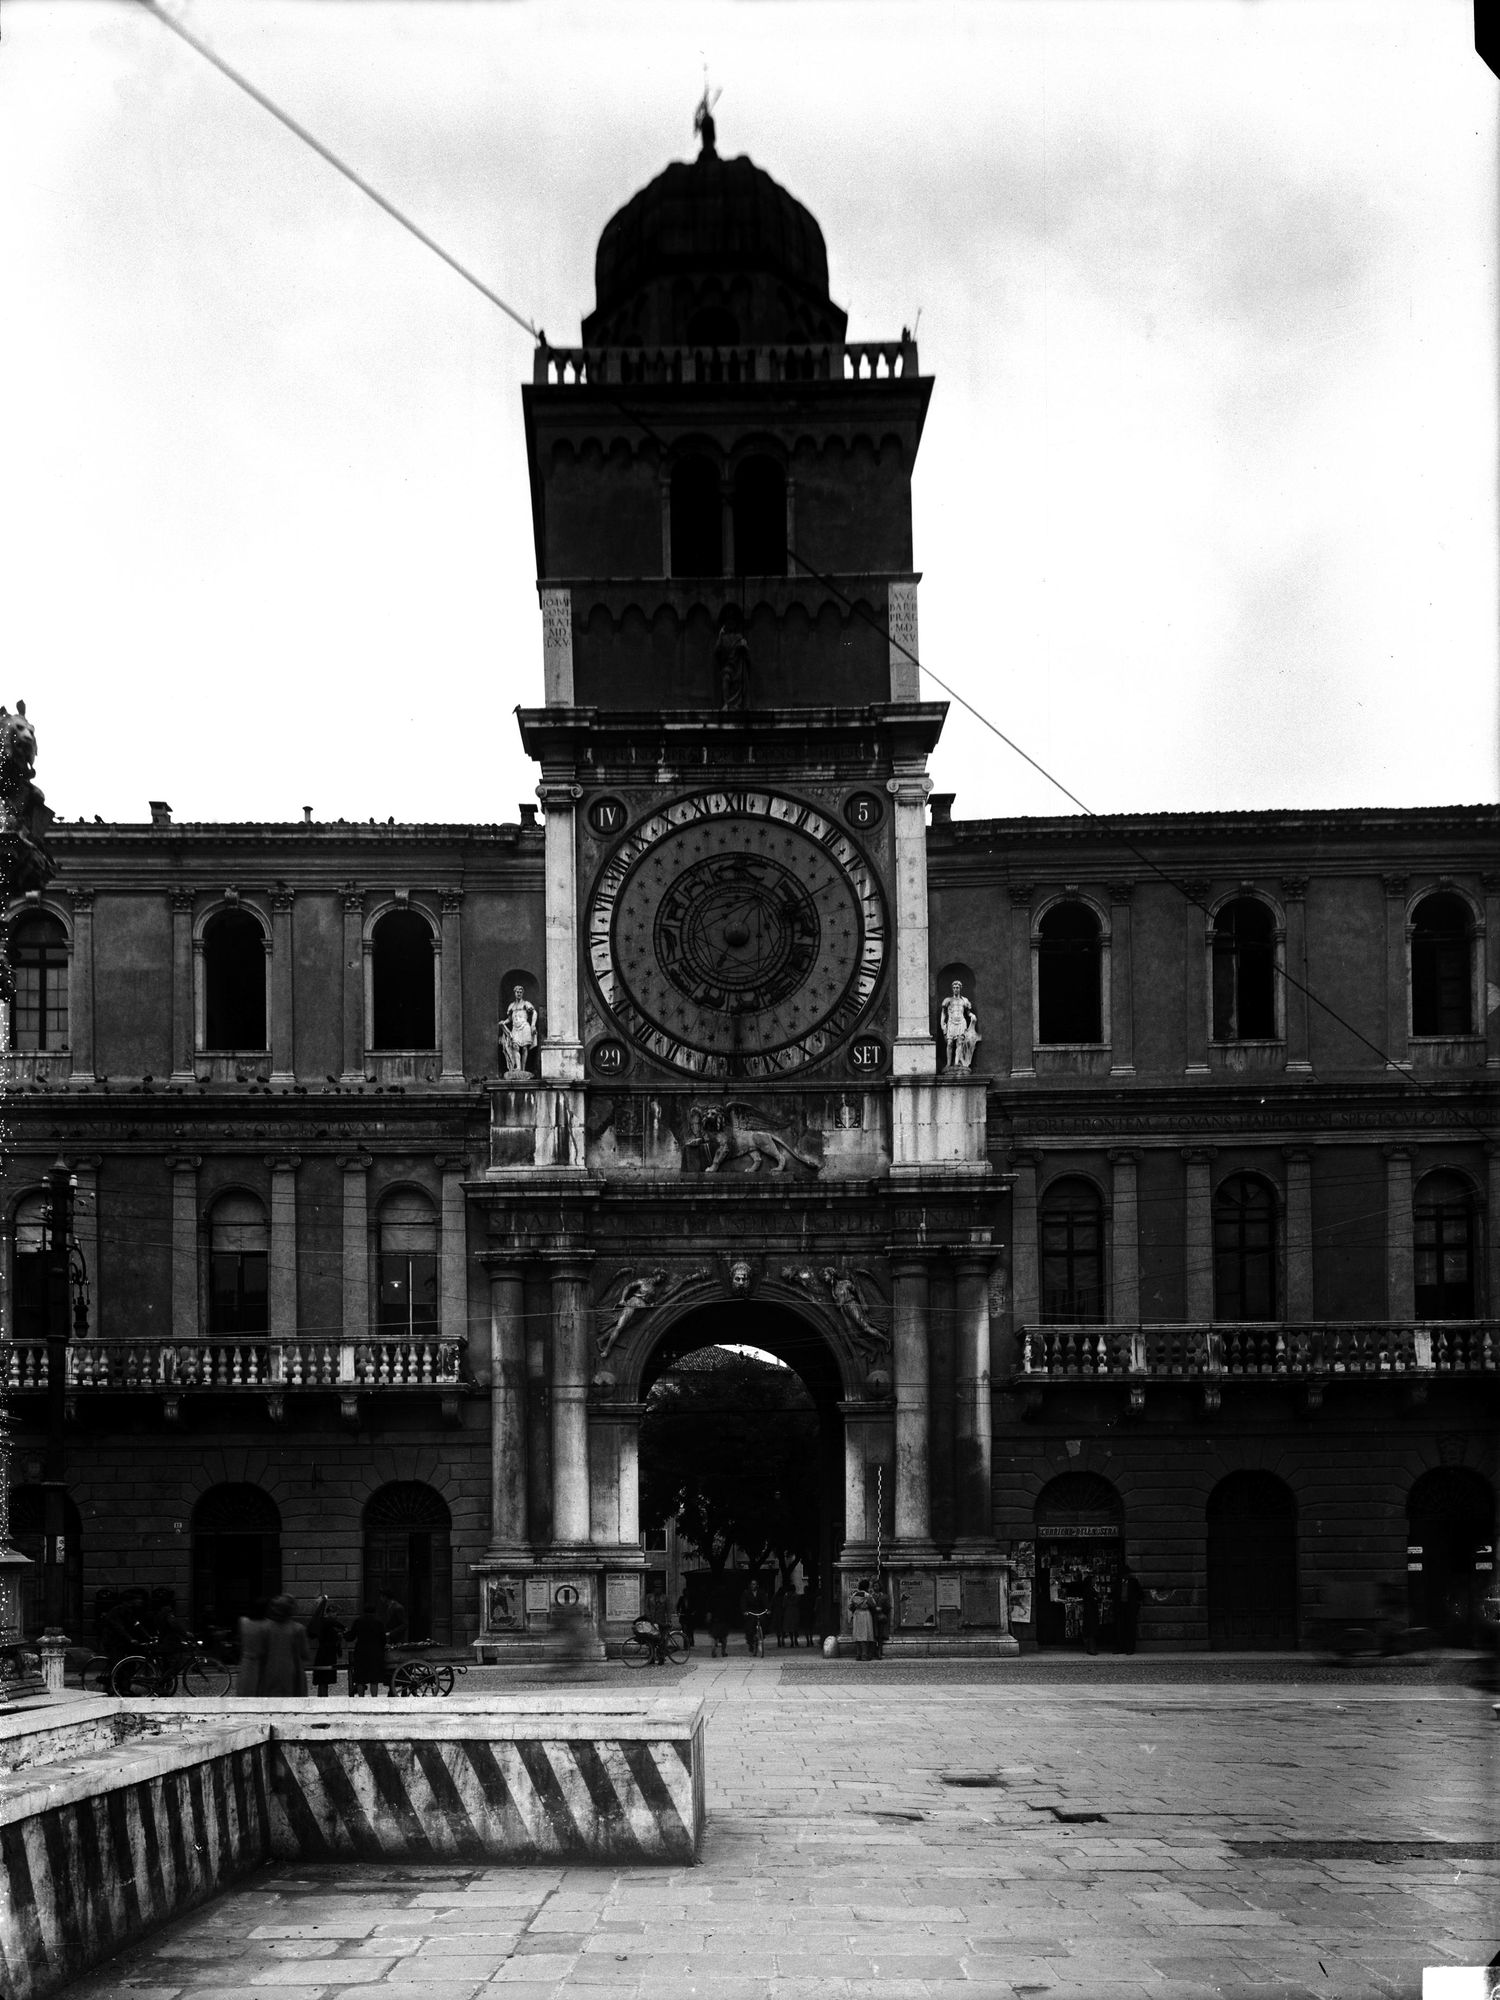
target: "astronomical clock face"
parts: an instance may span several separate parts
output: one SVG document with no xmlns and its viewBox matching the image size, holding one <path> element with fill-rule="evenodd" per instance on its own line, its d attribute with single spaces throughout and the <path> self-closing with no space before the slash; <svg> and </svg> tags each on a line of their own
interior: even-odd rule
<svg viewBox="0 0 1500 2000">
<path fill-rule="evenodd" d="M 600 873 L 587 913 L 591 968 L 606 1006 L 622 1030 L 645 1051 L 683 1071 L 702 1076 L 787 1074 L 822 1058 L 847 1036 L 873 999 L 884 967 L 887 937 L 883 898 L 874 872 L 861 849 L 833 819 L 802 801 L 767 791 L 710 791 L 677 800 L 641 821 L 620 841 Z"/>
</svg>

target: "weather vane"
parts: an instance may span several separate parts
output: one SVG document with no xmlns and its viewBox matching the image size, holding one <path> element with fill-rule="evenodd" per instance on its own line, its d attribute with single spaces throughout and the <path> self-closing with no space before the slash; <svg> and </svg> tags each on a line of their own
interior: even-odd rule
<svg viewBox="0 0 1500 2000">
<path fill-rule="evenodd" d="M 694 132 L 700 139 L 703 154 L 714 154 L 716 150 L 716 134 L 712 110 L 722 93 L 722 87 L 710 91 L 707 69 L 705 64 L 703 94 L 694 114 Z"/>
</svg>

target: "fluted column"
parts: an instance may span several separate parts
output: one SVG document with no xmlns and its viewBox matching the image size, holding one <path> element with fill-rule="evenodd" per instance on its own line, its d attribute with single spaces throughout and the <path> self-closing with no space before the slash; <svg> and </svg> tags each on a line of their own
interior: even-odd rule
<svg viewBox="0 0 1500 2000">
<path fill-rule="evenodd" d="M 936 1050 L 931 1031 L 929 996 L 929 948 L 926 843 L 926 799 L 932 785 L 919 764 L 899 771 L 886 783 L 893 802 L 895 869 L 896 1034 L 892 1060 L 895 1076 L 932 1076 L 937 1068 Z"/>
<path fill-rule="evenodd" d="M 1401 1147 L 1386 1148 L 1387 1174 L 1387 1318 L 1393 1321 L 1408 1321 L 1414 1316 L 1413 1172 L 1411 1151 Z"/>
<path fill-rule="evenodd" d="M 93 965 L 93 910 L 95 890 L 91 887 L 76 887 L 71 890 L 72 932 L 69 978 L 69 1041 L 71 1074 L 76 1080 L 92 1083 L 95 1075 Z"/>
<path fill-rule="evenodd" d="M 1386 963 L 1385 1051 L 1394 1067 L 1410 1069 L 1407 961 L 1408 945 L 1406 907 L 1407 875 L 1388 874 L 1381 878 L 1385 899 Z"/>
<path fill-rule="evenodd" d="M 1304 1149 L 1288 1148 L 1285 1152 L 1286 1169 L 1285 1220 L 1285 1310 L 1287 1322 L 1306 1325 L 1314 1318 L 1313 1218 L 1312 1213 L 1312 1162 L 1310 1153 Z"/>
<path fill-rule="evenodd" d="M 463 1041 L 463 993 L 461 935 L 461 912 L 464 892 L 456 887 L 440 891 L 442 934 L 440 1032 L 442 1054 L 441 1075 L 444 1081 L 462 1082 L 465 1073 Z"/>
<path fill-rule="evenodd" d="M 269 991 L 270 1005 L 269 1034 L 272 1083 L 290 1087 L 295 1081 L 294 960 L 293 923 L 294 889 L 278 888 L 272 892 L 272 938 Z"/>
<path fill-rule="evenodd" d="M 342 1081 L 347 1085 L 362 1083 L 364 1072 L 365 1006 L 365 983 L 363 937 L 364 892 L 350 882 L 340 892 L 343 920 L 342 973 Z"/>
<path fill-rule="evenodd" d="M 1212 887 L 1207 880 L 1184 881 L 1184 1068 L 1187 1074 L 1208 1074 L 1208 1027 L 1206 977 L 1208 944 L 1206 907 Z"/>
<path fill-rule="evenodd" d="M 1286 908 L 1285 969 L 1287 975 L 1282 982 L 1284 1031 L 1286 1047 L 1286 1068 L 1289 1074 L 1311 1074 L 1309 1001 L 1308 988 L 1310 984 L 1307 959 L 1306 895 L 1308 876 L 1283 876 L 1281 886 Z"/>
<path fill-rule="evenodd" d="M 1185 1254 L 1185 1318 L 1191 1323 L 1211 1322 L 1214 1315 L 1214 1266 L 1211 1174 L 1214 1154 L 1212 1149 L 1188 1149 L 1184 1151 L 1185 1169 L 1184 1238 Z"/>
<path fill-rule="evenodd" d="M 1031 885 L 1011 883 L 1008 889 L 1010 906 L 1011 1038 L 1011 1075 L 1019 1078 L 1035 1075 L 1035 1019 L 1031 933 L 1031 908 L 1033 893 Z"/>
<path fill-rule="evenodd" d="M 1138 1206 L 1138 1163 L 1136 1153 L 1118 1149 L 1109 1153 L 1112 1176 L 1110 1252 L 1111 1264 L 1108 1315 L 1116 1323 L 1134 1326 L 1140 1323 L 1140 1248 Z"/>
<path fill-rule="evenodd" d="M 574 783 L 545 779 L 536 789 L 546 814 L 544 834 L 547 1035 L 541 1050 L 541 1074 L 545 1080 L 573 1082 L 583 1077 L 578 1000 L 579 988 L 576 837 L 576 804 L 582 788 Z M 567 1539 L 557 1527 L 557 1539 Z"/>
<path fill-rule="evenodd" d="M 956 1469 L 958 1537 L 959 1545 L 987 1544 L 993 1540 L 992 1427 L 988 1285 L 989 1262 L 983 1258 L 960 1257 L 956 1262 Z"/>
<path fill-rule="evenodd" d="M 170 894 L 172 933 L 172 1074 L 174 1081 L 188 1082 L 194 1079 L 194 1053 L 201 1045 L 198 1020 L 199 1004 L 196 988 L 196 950 L 192 932 L 195 895 L 190 889 L 175 889 Z"/>
<path fill-rule="evenodd" d="M 200 1161 L 198 1156 L 168 1157 L 166 1164 L 172 1174 L 171 1283 L 172 1340 L 179 1345 L 197 1339 L 200 1330 L 199 1307 L 198 1206 L 196 1176 Z"/>
<path fill-rule="evenodd" d="M 487 1559 L 512 1561 L 529 1555 L 526 1353 L 523 1271 L 515 1265 L 491 1265 L 489 1272 L 491 1344 L 492 1359 L 491 1438 L 492 1530 Z"/>
<path fill-rule="evenodd" d="M 931 1541 L 929 1434 L 929 1355 L 928 1346 L 929 1284 L 927 1263 L 920 1257 L 897 1257 L 893 1265 L 893 1346 L 895 1405 L 895 1532 L 898 1543 L 928 1545 Z"/>
<path fill-rule="evenodd" d="M 296 1171 L 301 1162 L 298 1156 L 271 1157 L 271 1203 L 268 1281 L 269 1331 L 272 1339 L 291 1339 L 298 1330 L 297 1277 L 297 1216 Z"/>
<path fill-rule="evenodd" d="M 1111 1047 L 1111 1076 L 1129 1076 L 1134 1074 L 1134 1004 L 1132 929 L 1132 903 L 1134 885 L 1127 881 L 1115 881 L 1107 885 L 1111 907 L 1110 973 L 1109 994 L 1110 1018 L 1101 1024 Z"/>
<path fill-rule="evenodd" d="M 590 1329 L 591 1307 L 588 1259 L 580 1258 L 554 1264 L 551 1275 L 552 1309 L 552 1534 L 554 1545 L 584 1548 L 590 1541 L 590 1496 L 587 1398 L 590 1367 Z"/>
<path fill-rule="evenodd" d="M 341 1253 L 341 1335 L 345 1343 L 361 1343 L 370 1339 L 370 1283 L 367 1174 L 373 1159 L 367 1154 L 337 1156 L 343 1174 Z"/>
</svg>

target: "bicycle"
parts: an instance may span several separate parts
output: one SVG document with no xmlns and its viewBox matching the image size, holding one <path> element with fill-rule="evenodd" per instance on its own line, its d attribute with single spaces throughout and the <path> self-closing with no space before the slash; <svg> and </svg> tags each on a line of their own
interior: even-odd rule
<svg viewBox="0 0 1500 2000">
<path fill-rule="evenodd" d="M 649 1665 L 682 1664 L 687 1650 L 682 1632 L 673 1626 L 658 1628 L 642 1621 L 623 1642 L 621 1656 L 626 1665 L 633 1668 L 642 1668 Z"/>
<path fill-rule="evenodd" d="M 752 1657 L 762 1657 L 764 1649 L 764 1624 L 769 1615 L 769 1611 L 747 1611 L 745 1615 L 747 1642 L 749 1651 Z"/>
<path fill-rule="evenodd" d="M 170 1650 L 154 1645 L 117 1661 L 109 1676 L 109 1690 L 120 1698 L 167 1697 L 179 1691 L 192 1698 L 210 1698 L 228 1693 L 232 1679 L 231 1670 L 196 1640 Z"/>
</svg>

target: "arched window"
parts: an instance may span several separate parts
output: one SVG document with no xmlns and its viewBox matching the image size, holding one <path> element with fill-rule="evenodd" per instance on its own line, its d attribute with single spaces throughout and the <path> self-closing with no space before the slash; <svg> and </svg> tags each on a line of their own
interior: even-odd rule
<svg viewBox="0 0 1500 2000">
<path fill-rule="evenodd" d="M 1219 1041 L 1270 1039 L 1276 1036 L 1275 923 L 1272 911 L 1257 899 L 1246 897 L 1234 900 L 1219 909 L 1214 921 L 1212 944 L 1212 1036 Z"/>
<path fill-rule="evenodd" d="M 416 1191 L 401 1191 L 385 1199 L 378 1212 L 377 1289 L 377 1327 L 381 1333 L 409 1338 L 435 1336 L 438 1330 L 438 1221 L 430 1200 Z"/>
<path fill-rule="evenodd" d="M 1415 1309 L 1417 1319 L 1469 1319 L 1476 1315 L 1475 1258 L 1475 1201 L 1469 1182 L 1455 1172 L 1441 1171 L 1425 1175 L 1416 1188 L 1414 1201 Z"/>
<path fill-rule="evenodd" d="M 47 913 L 25 915 L 12 926 L 9 943 L 14 985 L 10 1014 L 10 1046 L 17 1051 L 35 1052 L 68 1048 L 68 942 L 62 922 Z"/>
<path fill-rule="evenodd" d="M 1282 1480 L 1264 1471 L 1233 1472 L 1216 1485 L 1207 1503 L 1207 1596 L 1210 1646 L 1216 1649 L 1291 1649 L 1297 1644 L 1297 1509 L 1294 1495 Z"/>
<path fill-rule="evenodd" d="M 784 470 L 777 461 L 764 455 L 742 460 L 735 473 L 733 509 L 735 573 L 742 576 L 785 575 L 787 567 L 786 486 Z"/>
<path fill-rule="evenodd" d="M 211 1336 L 261 1335 L 268 1330 L 268 1282 L 269 1238 L 264 1209 L 257 1197 L 234 1191 L 216 1201 L 209 1216 L 209 1244 L 208 1323 Z"/>
<path fill-rule="evenodd" d="M 1271 1187 L 1254 1175 L 1234 1175 L 1219 1185 L 1214 1202 L 1214 1319 L 1227 1322 L 1266 1321 L 1277 1318 L 1277 1255 L 1275 1199 Z"/>
<path fill-rule="evenodd" d="M 1080 902 L 1062 902 L 1045 911 L 1038 926 L 1038 1042 L 1043 1043 L 1098 1043 L 1102 1042 L 1101 941 L 1099 921 L 1093 911 Z"/>
<path fill-rule="evenodd" d="M 239 1618 L 264 1611 L 265 1603 L 282 1589 L 281 1524 L 278 1506 L 258 1485 L 226 1482 L 208 1489 L 197 1501 L 192 1518 L 193 1626 L 197 1633 L 215 1644 L 215 1634 L 226 1634 L 233 1645 Z"/>
<path fill-rule="evenodd" d="M 27 1194 L 17 1205 L 12 1218 L 11 1262 L 11 1317 L 10 1338 L 19 1341 L 46 1339 L 48 1314 L 47 1262 L 48 1202 L 44 1192 Z"/>
<path fill-rule="evenodd" d="M 425 919 L 414 910 L 388 911 L 375 925 L 373 935 L 373 1050 L 433 1050 L 436 1045 L 433 932 Z"/>
<path fill-rule="evenodd" d="M 1104 1312 L 1102 1203 L 1098 1192 L 1088 1180 L 1072 1177 L 1052 1183 L 1043 1195 L 1039 1209 L 1042 1320 L 1049 1322 L 1100 1321 Z"/>
<path fill-rule="evenodd" d="M 265 933 L 256 918 L 241 908 L 218 912 L 207 923 L 203 932 L 204 1048 L 208 1051 L 264 1051 L 266 1047 L 266 964 Z"/>
<path fill-rule="evenodd" d="M 723 574 L 722 508 L 719 472 L 714 463 L 702 455 L 680 459 L 672 468 L 670 494 L 671 571 L 674 576 L 718 576 Z"/>
<path fill-rule="evenodd" d="M 451 1516 L 444 1500 L 431 1486 L 418 1482 L 396 1482 L 380 1488 L 368 1501 L 364 1515 L 364 1573 L 366 1601 L 394 1601 L 404 1615 L 404 1630 L 393 1620 L 392 1628 L 408 1641 L 451 1641 L 452 1611 Z"/>
<path fill-rule="evenodd" d="M 1471 914 L 1463 898 L 1451 893 L 1437 893 L 1424 898 L 1413 913 L 1411 940 L 1411 988 L 1412 1034 L 1416 1036 L 1464 1035 L 1472 1032 Z"/>
</svg>

